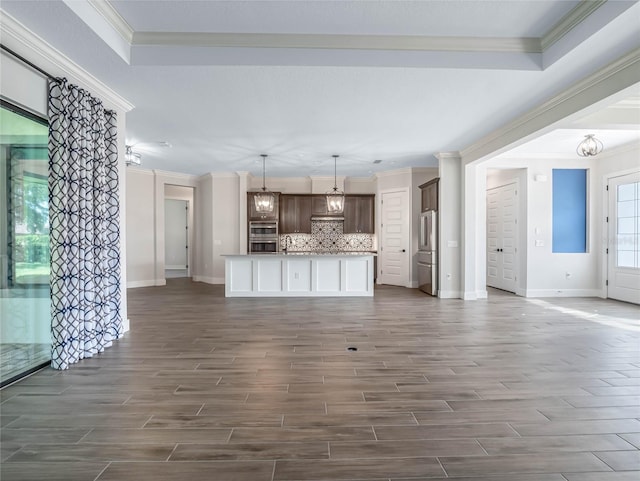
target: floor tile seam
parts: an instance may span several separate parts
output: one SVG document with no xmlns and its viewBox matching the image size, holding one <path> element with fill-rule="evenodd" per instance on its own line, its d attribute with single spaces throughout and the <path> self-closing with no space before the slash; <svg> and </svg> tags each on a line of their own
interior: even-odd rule
<svg viewBox="0 0 640 481">
<path fill-rule="evenodd" d="M 174 447 L 173 448 L 165 460 L 165 462 L 169 462 L 171 458 L 171 457 L 175 452 L 178 447 L 178 445 L 181 443 L 174 443 Z"/>
<path fill-rule="evenodd" d="M 615 453 L 624 452 L 635 452 L 639 450 L 616 450 L 614 451 L 591 451 L 592 456 L 593 455 L 613 471 L 616 472 L 634 472 L 640 470 L 638 469 L 624 469 L 618 470 L 616 469 L 610 464 L 599 456 L 598 453 L 603 452 L 601 453 L 608 452 L 617 452 Z"/>
<path fill-rule="evenodd" d="M 109 467 L 110 465 L 111 467 L 112 462 L 107 462 L 106 465 L 94 479 L 94 481 L 98 481 L 99 479 Z"/>
</svg>

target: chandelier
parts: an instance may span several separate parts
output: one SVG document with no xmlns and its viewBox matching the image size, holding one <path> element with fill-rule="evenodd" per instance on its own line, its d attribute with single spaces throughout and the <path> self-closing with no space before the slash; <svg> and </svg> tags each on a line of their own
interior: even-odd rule
<svg viewBox="0 0 640 481">
<path fill-rule="evenodd" d="M 343 212 L 344 208 L 344 192 L 338 190 L 337 183 L 337 161 L 338 155 L 333 155 L 334 161 L 334 186 L 332 190 L 326 193 L 327 208 L 327 212 L 331 214 L 338 214 Z"/>
<path fill-rule="evenodd" d="M 265 162 L 267 155 L 265 154 L 261 154 L 263 166 L 263 180 L 262 191 L 254 195 L 255 208 L 257 212 L 266 213 L 273 212 L 274 208 L 274 201 L 275 197 L 273 193 L 268 191 L 265 186 Z"/>
<path fill-rule="evenodd" d="M 601 141 L 595 138 L 593 134 L 585 135 L 585 139 L 580 142 L 576 150 L 578 155 L 582 157 L 589 157 L 597 155 L 603 151 L 603 145 Z"/>
</svg>

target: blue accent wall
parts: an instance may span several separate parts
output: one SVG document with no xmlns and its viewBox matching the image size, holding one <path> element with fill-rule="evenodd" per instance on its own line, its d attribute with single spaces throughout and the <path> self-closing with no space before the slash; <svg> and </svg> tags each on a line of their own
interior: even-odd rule
<svg viewBox="0 0 640 481">
<path fill-rule="evenodd" d="M 552 174 L 553 193 L 552 206 L 553 231 L 552 238 L 552 253 L 585 253 L 587 249 L 586 241 L 587 237 L 587 169 L 553 169 Z"/>
</svg>

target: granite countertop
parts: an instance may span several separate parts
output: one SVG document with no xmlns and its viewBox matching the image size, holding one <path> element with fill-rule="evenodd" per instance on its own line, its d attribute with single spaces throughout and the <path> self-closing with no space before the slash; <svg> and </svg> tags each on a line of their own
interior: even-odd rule
<svg viewBox="0 0 640 481">
<path fill-rule="evenodd" d="M 290 255 L 377 255 L 377 252 L 373 251 L 316 251 L 312 252 L 308 251 L 283 251 L 272 254 Z"/>
</svg>

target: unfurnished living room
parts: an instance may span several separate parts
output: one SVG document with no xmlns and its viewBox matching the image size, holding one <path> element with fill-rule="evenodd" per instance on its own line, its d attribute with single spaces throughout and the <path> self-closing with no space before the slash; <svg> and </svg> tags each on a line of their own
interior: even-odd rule
<svg viewBox="0 0 640 481">
<path fill-rule="evenodd" d="M 299 0 L 143 0 L 1 0 L 0 13 L 0 479 L 70 481 L 180 480 L 321 481 L 637 481 L 640 469 L 640 2 L 628 0 Z"/>
</svg>

